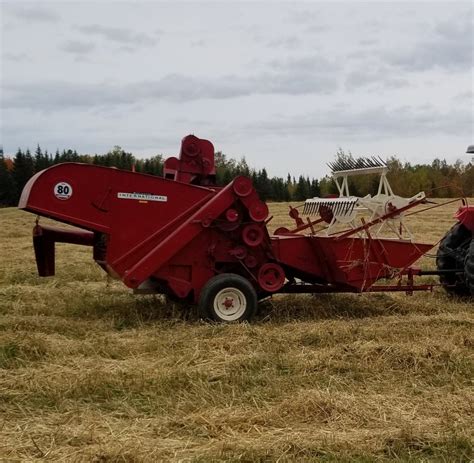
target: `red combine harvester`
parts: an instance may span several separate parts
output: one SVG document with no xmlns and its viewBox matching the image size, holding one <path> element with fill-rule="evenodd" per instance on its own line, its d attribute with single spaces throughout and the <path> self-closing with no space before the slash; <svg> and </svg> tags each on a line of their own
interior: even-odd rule
<svg viewBox="0 0 474 463">
<path fill-rule="evenodd" d="M 64 229 L 35 224 L 33 239 L 39 276 L 50 276 L 55 274 L 55 242 L 92 246 L 94 260 L 107 272 L 138 292 L 166 294 L 171 298 L 199 305 L 204 317 L 231 323 L 248 319 L 257 311 L 257 301 L 275 293 L 304 293 L 402 291 L 432 290 L 433 284 L 413 284 L 416 275 L 439 275 L 443 286 L 453 293 L 474 295 L 474 207 L 464 204 L 457 213 L 458 222 L 441 242 L 437 271 L 424 271 L 410 267 L 435 244 L 415 243 L 403 219 L 408 210 L 427 202 L 423 193 L 407 199 L 394 195 L 385 176 L 387 169 L 382 160 L 374 158 L 330 165 L 340 193 L 337 198 L 315 198 L 307 200 L 302 209 L 290 208 L 290 215 L 296 223 L 293 229 L 280 228 L 271 236 L 266 225 L 270 220 L 268 207 L 259 197 L 249 178 L 240 175 L 224 187 L 215 186 L 214 148 L 211 142 L 189 135 L 183 139 L 179 158 L 169 157 L 164 164 L 164 178 L 117 169 L 77 163 L 60 164 L 41 171 L 31 178 L 22 193 L 18 208 L 80 228 Z M 381 176 L 378 195 L 358 198 L 349 194 L 348 175 L 378 172 Z M 396 236 L 381 237 L 383 227 Z M 394 284 L 376 284 L 379 280 L 394 279 Z M 308 216 L 304 221 L 300 216 L 300 212 Z"/>
</svg>

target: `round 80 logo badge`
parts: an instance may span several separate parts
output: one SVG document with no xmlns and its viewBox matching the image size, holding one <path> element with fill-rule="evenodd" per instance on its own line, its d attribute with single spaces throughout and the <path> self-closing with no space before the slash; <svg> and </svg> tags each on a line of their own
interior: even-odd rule
<svg viewBox="0 0 474 463">
<path fill-rule="evenodd" d="M 59 182 L 61 183 L 57 183 L 54 187 L 54 193 L 55 197 L 61 200 L 68 200 L 72 196 L 73 192 L 71 185 L 65 182 Z"/>
</svg>

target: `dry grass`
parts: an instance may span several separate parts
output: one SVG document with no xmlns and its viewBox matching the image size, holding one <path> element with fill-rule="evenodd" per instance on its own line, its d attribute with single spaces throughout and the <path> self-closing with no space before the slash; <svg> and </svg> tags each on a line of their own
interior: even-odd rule
<svg viewBox="0 0 474 463">
<path fill-rule="evenodd" d="M 34 216 L 11 209 L 0 210 L 2 233 L 0 279 L 0 461 L 52 460 L 109 462 L 176 461 L 459 461 L 470 461 L 473 456 L 473 302 L 449 299 L 442 291 L 412 296 L 386 294 L 277 297 L 265 303 L 255 323 L 230 326 L 210 325 L 199 320 L 195 311 L 164 303 L 159 297 L 132 296 L 120 283 L 109 281 L 92 262 L 89 249 L 59 244 L 56 278 L 40 279 L 36 275 L 30 236 Z M 451 225 L 452 205 L 413 219 L 413 226 L 425 241 L 438 240 Z M 288 224 L 285 205 L 272 205 L 273 227 Z M 424 265 L 434 265 L 431 259 L 425 259 Z"/>
</svg>

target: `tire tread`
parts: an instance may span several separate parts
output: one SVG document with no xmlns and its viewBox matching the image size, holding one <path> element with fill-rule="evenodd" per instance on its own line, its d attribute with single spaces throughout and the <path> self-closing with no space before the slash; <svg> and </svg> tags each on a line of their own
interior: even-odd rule
<svg viewBox="0 0 474 463">
<path fill-rule="evenodd" d="M 248 320 L 253 316 L 257 308 L 258 301 L 256 291 L 250 282 L 245 278 L 237 274 L 229 273 L 224 273 L 222 274 L 218 274 L 210 279 L 205 285 L 202 290 L 199 299 L 199 307 L 201 314 L 204 318 L 219 322 L 229 322 L 220 318 L 213 310 L 213 298 L 220 290 L 226 287 L 233 286 L 241 290 L 245 295 L 247 299 L 247 308 L 243 315 L 235 322 L 239 322 Z"/>
<path fill-rule="evenodd" d="M 474 239 L 472 239 L 468 251 L 465 258 L 465 279 L 467 288 L 469 289 L 470 295 L 474 297 Z"/>
<path fill-rule="evenodd" d="M 469 245 L 472 239 L 472 234 L 463 224 L 458 222 L 450 229 L 441 241 L 438 249 L 436 261 L 437 269 L 440 270 L 457 269 L 461 271 L 465 271 L 465 261 Z M 468 295 L 470 291 L 465 281 L 464 277 L 460 278 L 453 274 L 448 275 L 439 275 L 440 282 L 444 287 L 447 292 L 455 295 L 462 296 Z"/>
</svg>

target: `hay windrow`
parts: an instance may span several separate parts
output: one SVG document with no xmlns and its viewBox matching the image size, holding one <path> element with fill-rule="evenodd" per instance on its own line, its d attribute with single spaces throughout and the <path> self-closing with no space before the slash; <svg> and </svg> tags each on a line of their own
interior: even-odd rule
<svg viewBox="0 0 474 463">
<path fill-rule="evenodd" d="M 408 297 L 403 294 L 277 296 L 265 302 L 253 324 L 222 326 L 201 322 L 196 310 L 168 303 L 158 296 L 134 296 L 120 283 L 109 280 L 93 262 L 88 249 L 67 245 L 57 246 L 57 276 L 52 279 L 37 278 L 31 243 L 32 216 L 13 209 L 2 209 L 0 288 L 0 461 L 94 461 L 98 462 L 211 461 L 470 461 L 474 456 L 472 443 L 474 435 L 474 322 L 472 302 L 449 298 L 440 290 Z M 409 219 L 413 229 L 425 241 L 440 239 L 453 222 L 451 205 Z M 272 228 L 289 224 L 286 204 L 271 204 Z M 432 267 L 435 261 L 425 256 L 420 266 Z"/>
</svg>

